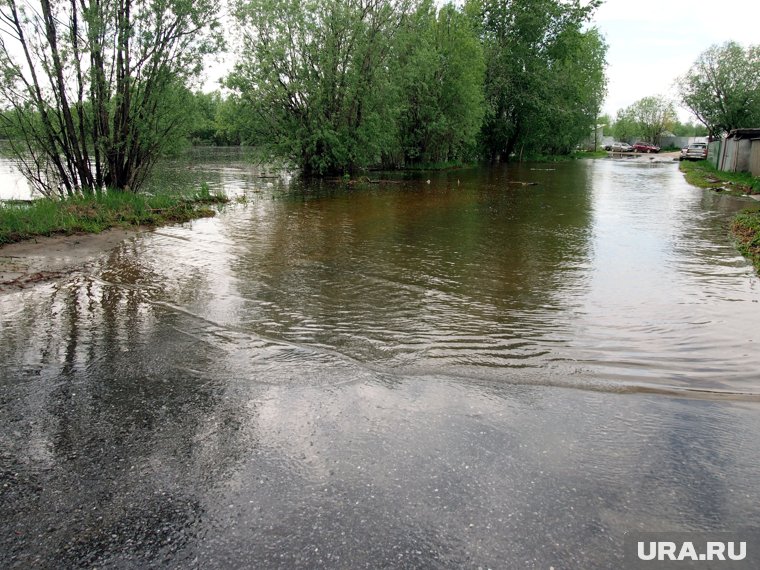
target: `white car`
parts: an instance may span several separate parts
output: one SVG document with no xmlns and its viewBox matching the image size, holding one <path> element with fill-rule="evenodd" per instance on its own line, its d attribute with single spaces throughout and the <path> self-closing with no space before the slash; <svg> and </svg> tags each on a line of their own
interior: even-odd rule
<svg viewBox="0 0 760 570">
<path fill-rule="evenodd" d="M 708 145 L 705 143 L 693 143 L 681 150 L 679 160 L 703 160 L 707 159 L 708 153 Z"/>
<path fill-rule="evenodd" d="M 633 147 L 625 142 L 614 142 L 611 146 L 611 152 L 633 152 Z"/>
</svg>

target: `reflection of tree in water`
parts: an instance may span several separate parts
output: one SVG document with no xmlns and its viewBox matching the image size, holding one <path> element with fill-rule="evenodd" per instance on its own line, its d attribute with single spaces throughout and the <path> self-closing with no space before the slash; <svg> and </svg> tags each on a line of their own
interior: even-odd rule
<svg viewBox="0 0 760 570">
<path fill-rule="evenodd" d="M 361 360 L 406 365 L 421 358 L 467 364 L 477 359 L 483 365 L 521 366 L 551 350 L 542 340 L 557 334 L 559 314 L 573 307 L 567 289 L 580 288 L 572 269 L 588 259 L 591 216 L 589 183 L 584 165 L 567 164 L 548 172 L 522 167 L 465 170 L 424 179 L 355 187 L 336 184 L 294 185 L 291 195 L 271 205 L 265 224 L 256 224 L 245 251 L 232 266 L 239 278 L 241 295 L 253 305 L 252 327 L 270 337 L 330 346 Z M 449 351 L 444 340 L 458 337 L 480 353 Z M 509 183 L 516 180 L 536 181 L 539 185 L 525 187 Z"/>
<path fill-rule="evenodd" d="M 0 405 L 0 457 L 14 459 L 2 477 L 12 485 L 2 505 L 3 546 L 23 559 L 62 560 L 64 565 L 106 563 L 113 554 L 133 551 L 149 561 L 192 537 L 185 532 L 203 513 L 202 497 L 223 481 L 243 455 L 256 447 L 256 435 L 246 430 L 252 410 L 239 401 L 225 397 L 227 378 L 215 368 L 221 346 L 204 333 L 197 317 L 170 308 L 203 292 L 209 285 L 197 271 L 168 275 L 140 260 L 139 252 L 126 244 L 113 253 L 96 279 L 82 276 L 18 297 L 25 306 L 14 325 L 0 332 L 0 373 L 8 390 Z M 179 542 L 170 547 L 167 537 Z"/>
</svg>

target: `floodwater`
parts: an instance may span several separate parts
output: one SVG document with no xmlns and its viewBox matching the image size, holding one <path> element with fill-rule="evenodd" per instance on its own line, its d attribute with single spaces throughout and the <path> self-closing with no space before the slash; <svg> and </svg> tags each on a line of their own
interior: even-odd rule
<svg viewBox="0 0 760 570">
<path fill-rule="evenodd" d="M 214 218 L 141 233 L 64 279 L 0 295 L 0 551 L 5 567 L 346 568 L 621 568 L 625 532 L 735 530 L 760 527 L 760 281 L 732 246 L 727 223 L 747 202 L 687 186 L 675 164 L 604 160 L 455 171 L 360 187 L 303 183 L 228 157 L 199 157 L 164 171 L 167 179 L 204 181 L 236 198 Z"/>
</svg>

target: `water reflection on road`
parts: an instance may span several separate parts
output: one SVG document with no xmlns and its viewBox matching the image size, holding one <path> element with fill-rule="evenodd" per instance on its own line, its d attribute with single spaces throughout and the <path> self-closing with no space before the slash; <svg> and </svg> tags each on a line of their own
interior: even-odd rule
<svg viewBox="0 0 760 570">
<path fill-rule="evenodd" d="M 735 529 L 760 525 L 758 385 L 758 283 L 727 237 L 726 222 L 744 204 L 688 187 L 673 165 L 637 165 L 612 160 L 457 172 L 360 188 L 323 184 L 306 187 L 236 163 L 197 164 L 192 174 L 244 197 L 213 219 L 141 234 L 66 279 L 0 296 L 0 545 L 12 568 L 90 565 L 204 567 L 608 568 L 619 566 L 625 530 Z"/>
</svg>

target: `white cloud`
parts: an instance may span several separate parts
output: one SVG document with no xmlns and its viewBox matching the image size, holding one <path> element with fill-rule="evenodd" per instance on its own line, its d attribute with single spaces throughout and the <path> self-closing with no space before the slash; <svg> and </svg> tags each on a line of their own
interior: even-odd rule
<svg viewBox="0 0 760 570">
<path fill-rule="evenodd" d="M 701 0 L 674 1 L 670 0 L 609 0 L 596 11 L 595 22 L 609 43 L 608 62 L 608 94 L 604 110 L 611 114 L 643 97 L 657 94 L 674 95 L 673 85 L 679 76 L 684 74 L 702 52 L 712 45 L 732 40 L 748 45 L 760 42 L 758 27 L 760 20 L 760 3 L 756 0 L 724 0 L 720 2 Z M 687 118 L 689 114 L 683 111 L 682 118 Z"/>
</svg>

